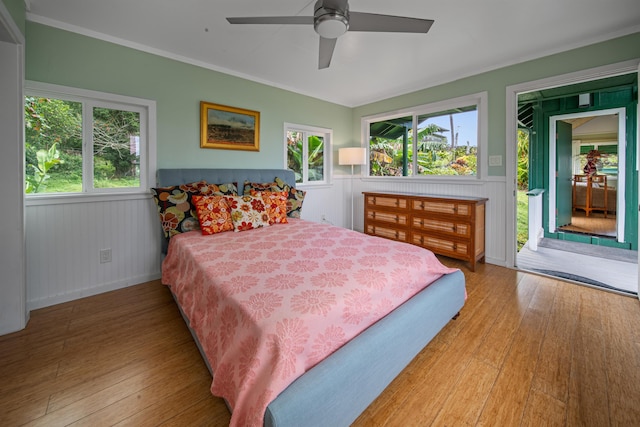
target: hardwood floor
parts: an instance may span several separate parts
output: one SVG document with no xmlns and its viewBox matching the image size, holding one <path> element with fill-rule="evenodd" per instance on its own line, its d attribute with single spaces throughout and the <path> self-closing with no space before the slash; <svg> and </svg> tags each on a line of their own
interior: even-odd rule
<svg viewBox="0 0 640 427">
<path fill-rule="evenodd" d="M 559 227 L 560 230 L 579 233 L 613 237 L 616 237 L 616 214 L 608 214 L 606 219 L 603 212 L 592 212 L 588 218 L 584 211 L 575 211 L 572 215 L 571 224 L 569 225 Z"/>
<path fill-rule="evenodd" d="M 640 426 L 640 303 L 632 298 L 481 263 L 474 274 L 463 267 L 467 280 L 468 300 L 457 320 L 451 321 L 383 393 L 355 422 L 354 426 L 545 426 Z M 34 311 L 26 330 L 0 337 L 0 426 L 116 425 L 121 426 L 227 426 L 230 417 L 223 402 L 209 394 L 210 376 L 167 289 L 158 282 L 153 282 Z M 445 264 L 462 266 L 455 261 L 443 258 Z"/>
</svg>

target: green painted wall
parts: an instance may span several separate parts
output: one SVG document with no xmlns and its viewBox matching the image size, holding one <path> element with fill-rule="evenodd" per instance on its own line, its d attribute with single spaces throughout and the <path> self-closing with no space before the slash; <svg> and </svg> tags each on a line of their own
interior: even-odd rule
<svg viewBox="0 0 640 427">
<path fill-rule="evenodd" d="M 332 128 L 334 132 L 334 167 L 337 167 L 337 147 L 357 144 L 360 139 L 361 117 L 433 102 L 484 91 L 488 91 L 489 117 L 489 155 L 506 155 L 506 86 L 628 60 L 640 58 L 640 33 L 518 64 L 351 109 L 338 105 L 117 45 L 34 23 L 26 22 L 26 79 L 153 99 L 157 101 L 158 117 L 158 167 L 191 167 L 282 167 L 284 160 L 282 133 L 283 123 L 288 122 Z M 261 111 L 261 149 L 259 153 L 221 150 L 203 150 L 199 148 L 199 104 L 200 100 Z M 489 168 L 490 176 L 506 176 L 504 161 L 502 166 Z"/>
<path fill-rule="evenodd" d="M 14 21 L 24 36 L 25 32 L 25 7 L 24 0 L 2 0 L 2 2 L 5 6 L 11 15 Z"/>
<path fill-rule="evenodd" d="M 157 104 L 157 167 L 241 167 L 252 168 L 267 167 L 278 168 L 284 166 L 284 152 L 283 129 L 284 122 L 331 128 L 334 133 L 334 154 L 339 146 L 355 145 L 356 141 L 352 140 L 352 109 L 239 78 L 58 29 L 27 21 L 26 32 L 26 79 L 155 100 Z M 202 100 L 214 103 L 255 110 L 261 112 L 260 152 L 204 149 L 200 149 L 199 118 L 199 104 Z M 337 164 L 337 155 L 335 155 L 333 164 Z"/>
<path fill-rule="evenodd" d="M 502 155 L 504 160 L 506 153 L 506 88 L 513 85 L 629 60 L 640 58 L 640 32 L 631 35 L 569 51 L 479 74 L 452 82 L 354 108 L 353 135 L 352 139 L 356 140 L 360 139 L 361 117 L 421 105 L 484 91 L 488 92 L 489 125 L 488 132 L 488 155 Z M 506 176 L 505 161 L 502 167 L 489 167 L 489 176 Z"/>
<path fill-rule="evenodd" d="M 638 173 L 635 167 L 637 157 L 636 130 L 638 83 L 636 82 L 609 89 L 588 89 L 588 86 L 581 86 L 581 93 L 588 92 L 592 94 L 592 107 L 586 108 L 578 108 L 577 93 L 567 94 L 567 96 L 538 102 L 534 115 L 536 126 L 536 139 L 531 142 L 531 154 L 543 160 L 544 173 L 531 178 L 531 188 L 542 188 L 549 189 L 550 142 L 549 138 L 550 126 L 549 119 L 553 116 L 591 111 L 596 112 L 602 110 L 617 108 L 626 108 L 626 150 L 625 154 L 626 164 L 623 169 L 625 176 L 625 232 L 623 242 L 582 236 L 572 233 L 549 233 L 545 227 L 545 237 L 577 241 L 586 243 L 637 250 L 638 234 L 638 184 Z M 549 220 L 549 191 L 544 194 L 543 224 L 547 224 Z"/>
</svg>

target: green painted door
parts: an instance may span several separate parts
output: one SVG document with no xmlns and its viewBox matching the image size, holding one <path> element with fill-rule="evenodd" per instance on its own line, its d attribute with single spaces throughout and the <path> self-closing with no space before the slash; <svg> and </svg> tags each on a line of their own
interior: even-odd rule
<svg viewBox="0 0 640 427">
<path fill-rule="evenodd" d="M 572 215 L 572 124 L 559 120 L 556 123 L 556 228 L 570 224 Z"/>
</svg>

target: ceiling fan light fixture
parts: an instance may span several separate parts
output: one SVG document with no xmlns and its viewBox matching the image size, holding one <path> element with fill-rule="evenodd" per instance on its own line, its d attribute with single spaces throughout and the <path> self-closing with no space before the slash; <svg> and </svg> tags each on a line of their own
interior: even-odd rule
<svg viewBox="0 0 640 427">
<path fill-rule="evenodd" d="M 321 16 L 317 17 L 314 23 L 314 29 L 322 38 L 333 39 L 337 38 L 348 31 L 348 20 L 346 16 L 338 13 L 328 13 Z"/>
<path fill-rule="evenodd" d="M 359 12 L 350 12 L 348 0 L 317 0 L 315 3 L 313 16 L 304 16 L 300 15 L 288 16 L 240 17 L 226 18 L 232 24 L 260 24 L 283 25 L 313 25 L 316 32 L 320 37 L 319 44 L 318 69 L 329 68 L 336 43 L 338 38 L 348 31 L 420 33 L 427 33 L 434 20 Z"/>
</svg>

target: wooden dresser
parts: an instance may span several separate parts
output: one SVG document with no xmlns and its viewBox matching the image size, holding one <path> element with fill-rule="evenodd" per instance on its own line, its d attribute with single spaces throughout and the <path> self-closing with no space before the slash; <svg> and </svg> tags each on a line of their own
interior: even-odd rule
<svg viewBox="0 0 640 427">
<path fill-rule="evenodd" d="M 485 252 L 485 218 L 486 198 L 437 196 L 405 193 L 386 193 L 364 192 L 364 233 L 414 244 L 428 249 L 438 254 L 470 262 L 471 270 L 475 272 L 475 266 L 478 261 L 484 262 Z"/>
</svg>

